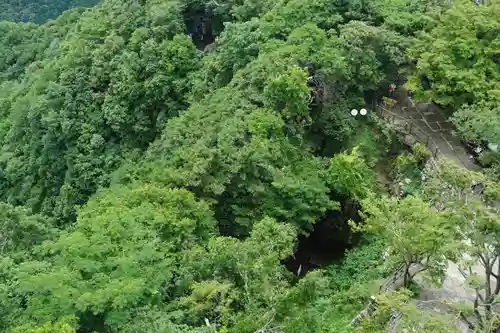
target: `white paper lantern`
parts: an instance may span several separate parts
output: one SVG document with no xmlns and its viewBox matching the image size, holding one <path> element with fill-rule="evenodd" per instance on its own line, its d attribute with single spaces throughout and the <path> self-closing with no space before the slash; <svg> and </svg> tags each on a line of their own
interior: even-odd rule
<svg viewBox="0 0 500 333">
<path fill-rule="evenodd" d="M 364 116 L 367 114 L 367 110 L 363 108 L 363 109 L 360 110 L 360 114 Z"/>
<path fill-rule="evenodd" d="M 352 116 L 356 116 L 358 114 L 358 110 L 354 109 L 352 109 L 350 113 L 351 113 Z"/>
</svg>

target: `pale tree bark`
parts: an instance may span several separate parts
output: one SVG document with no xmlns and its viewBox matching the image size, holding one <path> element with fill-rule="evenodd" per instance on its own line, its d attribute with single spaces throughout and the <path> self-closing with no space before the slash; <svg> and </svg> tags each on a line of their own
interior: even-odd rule
<svg viewBox="0 0 500 333">
<path fill-rule="evenodd" d="M 464 278 L 467 279 L 474 275 L 481 280 L 485 279 L 481 287 L 475 287 L 474 290 L 476 295 L 473 304 L 473 310 L 477 323 L 476 325 L 471 324 L 469 320 L 462 315 L 462 318 L 467 320 L 467 323 L 473 328 L 477 327 L 482 330 L 486 330 L 486 326 L 491 326 L 495 321 L 500 319 L 499 309 L 495 310 L 495 306 L 500 306 L 500 302 L 498 299 L 500 295 L 500 256 L 495 253 L 498 251 L 493 251 L 489 253 L 480 253 L 477 257 L 477 261 L 480 265 L 483 271 L 479 273 L 473 271 L 472 267 L 462 268 L 460 271 Z M 492 329 L 500 330 L 500 326 Z"/>
</svg>

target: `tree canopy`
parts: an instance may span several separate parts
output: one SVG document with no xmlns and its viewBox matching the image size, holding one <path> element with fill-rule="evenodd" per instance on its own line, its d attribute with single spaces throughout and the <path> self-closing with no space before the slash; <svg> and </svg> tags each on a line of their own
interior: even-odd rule
<svg viewBox="0 0 500 333">
<path fill-rule="evenodd" d="M 79 7 L 83 8 L 87 7 L 91 7 L 95 5 L 100 1 L 96 0 L 65 0 L 61 1 L 49 0 L 36 1 L 30 0 L 4 0 L 0 6 L 0 20 L 22 22 L 31 22 L 39 24 L 44 23 L 49 20 L 56 18 L 65 11 L 72 8 Z"/>
<path fill-rule="evenodd" d="M 394 132 L 379 119 L 372 108 L 378 97 L 405 70 L 411 73 L 416 92 L 456 109 L 454 120 L 462 135 L 496 142 L 495 57 L 497 3 L 482 5 L 421 0 L 377 0 L 359 1 L 106 0 L 53 2 L 5 2 L 0 15 L 0 318 L 2 332 L 62 333 L 127 332 L 253 333 L 354 332 L 351 321 L 394 268 L 404 267 L 406 288 L 417 274 L 428 274 L 440 283 L 451 260 L 467 269 L 472 265 L 459 254 L 482 260 L 488 276 L 494 278 L 498 251 L 498 211 L 493 205 L 499 186 L 487 176 L 447 167 L 421 181 L 413 195 L 402 198 L 378 187 L 384 167 L 404 160 L 410 167 L 423 169 L 430 154 L 418 145 L 408 157 Z M 392 308 L 402 313 L 400 327 L 449 332 L 454 323 L 450 316 L 423 313 L 418 306 L 418 293 L 404 290 L 380 296 L 380 311 L 360 324 L 359 331 L 385 332 Z M 480 285 L 469 270 L 468 279 L 478 293 L 474 310 L 480 330 L 495 325 L 499 284 Z M 473 180 L 487 185 L 484 194 L 464 197 Z M 422 89 L 419 79 L 424 73 L 431 82 L 430 90 Z M 368 108 L 368 114 L 353 116 L 350 110 Z M 442 188 L 450 189 L 447 204 L 442 196 Z M 402 155 L 392 164 L 394 150 Z M 409 272 L 416 263 L 421 270 Z"/>
<path fill-rule="evenodd" d="M 412 86 L 424 96 L 432 99 L 443 106 L 449 106 L 454 114 L 454 121 L 460 131 L 469 139 L 484 140 L 494 143 L 500 140 L 497 131 L 498 115 L 495 111 L 499 98 L 499 74 L 498 67 L 500 63 L 499 10 L 499 3 L 495 1 L 489 1 L 483 5 L 478 5 L 471 1 L 458 1 L 453 7 L 443 12 L 428 31 L 422 34 L 411 50 L 412 56 L 418 59 L 415 73 L 412 79 Z"/>
</svg>

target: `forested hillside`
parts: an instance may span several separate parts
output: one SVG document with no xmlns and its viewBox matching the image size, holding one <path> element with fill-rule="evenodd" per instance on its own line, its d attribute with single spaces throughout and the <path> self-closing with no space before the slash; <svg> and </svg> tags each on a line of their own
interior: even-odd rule
<svg viewBox="0 0 500 333">
<path fill-rule="evenodd" d="M 498 305 L 500 292 L 500 217 L 498 209 L 500 157 L 489 151 L 486 172 L 472 172 L 443 160 L 431 171 L 427 165 L 432 154 L 423 144 L 407 145 L 392 125 L 378 117 L 374 107 L 391 84 L 409 76 L 408 87 L 418 100 L 431 99 L 447 110 L 463 137 L 477 141 L 497 142 L 495 79 L 500 73 L 495 54 L 499 45 L 500 2 L 477 4 L 469 1 L 393 0 L 295 0 L 265 1 L 103 0 L 91 9 L 73 9 L 42 25 L 0 21 L 0 331 L 16 333 L 85 333 L 97 332 L 222 333 L 385 332 L 396 327 L 392 332 L 457 332 L 456 319 L 480 333 L 497 333 L 500 328 Z M 427 311 L 421 307 L 425 292 L 417 277 L 426 276 L 438 286 L 445 280 L 449 261 L 460 266 L 474 295 L 463 302 L 447 302 L 446 312 Z M 0 18 L 42 22 L 69 7 L 93 5 L 89 2 L 39 6 L 16 2 L 8 8 L 23 7 L 13 16 L 6 10 Z M 380 283 L 397 270 L 404 273 L 401 289 L 379 293 Z M 372 295 L 377 295 L 378 310 L 355 325 L 350 322 L 365 306 Z M 367 114 L 352 114 L 351 109 L 368 109 Z M 471 269 L 479 261 L 485 274 Z M 471 192 L 471 186 L 479 184 L 482 191 Z"/>
<path fill-rule="evenodd" d="M 3 0 L 0 4 L 0 20 L 23 22 L 44 23 L 49 20 L 57 18 L 62 13 L 67 10 L 77 7 L 85 8 L 87 7 L 91 7 L 98 3 L 98 0 L 36 0 Z"/>
</svg>

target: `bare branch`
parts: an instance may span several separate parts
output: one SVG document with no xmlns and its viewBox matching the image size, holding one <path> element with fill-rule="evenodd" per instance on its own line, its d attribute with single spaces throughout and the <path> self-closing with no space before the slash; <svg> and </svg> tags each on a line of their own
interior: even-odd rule
<svg viewBox="0 0 500 333">
<path fill-rule="evenodd" d="M 493 300 L 492 302 L 488 303 L 483 303 L 479 304 L 478 302 L 478 307 L 484 307 L 491 306 L 496 304 L 500 304 L 500 301 L 498 300 Z"/>
<path fill-rule="evenodd" d="M 478 322 L 480 327 L 483 327 L 483 323 L 482 316 L 478 310 L 478 303 L 479 305 L 478 299 L 478 295 L 480 298 L 480 294 L 476 292 L 476 297 L 474 301 L 474 313 Z"/>
<path fill-rule="evenodd" d="M 483 254 L 479 253 L 479 256 L 482 262 L 486 269 L 490 268 L 489 267 L 489 265 L 488 261 Z"/>
<path fill-rule="evenodd" d="M 495 256 L 491 262 L 490 264 L 492 268 L 493 268 L 493 267 L 498 259 L 498 256 Z"/>
<path fill-rule="evenodd" d="M 475 289 L 477 298 L 482 302 L 484 302 L 484 299 L 480 292 L 481 291 L 477 288 Z"/>
<path fill-rule="evenodd" d="M 409 277 L 410 281 L 413 280 L 416 275 L 422 272 L 427 270 L 430 267 L 426 266 L 424 266 L 418 270 L 416 270 L 413 274 L 409 274 Z"/>
<path fill-rule="evenodd" d="M 474 330 L 475 328 L 475 327 L 465 316 L 461 311 L 459 314 L 459 315 L 462 320 L 468 325 L 469 329 Z"/>
<path fill-rule="evenodd" d="M 462 276 L 466 279 L 468 278 L 468 274 L 460 267 L 458 267 L 458 269 Z"/>
</svg>

